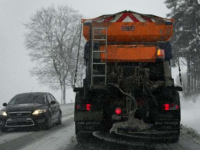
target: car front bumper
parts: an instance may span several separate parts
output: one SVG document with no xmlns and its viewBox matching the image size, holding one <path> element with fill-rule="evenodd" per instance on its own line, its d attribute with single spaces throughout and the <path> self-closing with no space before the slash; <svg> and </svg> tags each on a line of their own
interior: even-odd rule
<svg viewBox="0 0 200 150">
<path fill-rule="evenodd" d="M 45 113 L 41 114 L 40 114 L 36 116 L 30 115 L 26 117 L 11 117 L 7 116 L 7 117 L 0 116 L 0 126 L 3 127 L 13 128 L 18 127 L 25 127 L 38 126 L 44 123 L 47 117 L 47 114 L 43 114 Z"/>
</svg>

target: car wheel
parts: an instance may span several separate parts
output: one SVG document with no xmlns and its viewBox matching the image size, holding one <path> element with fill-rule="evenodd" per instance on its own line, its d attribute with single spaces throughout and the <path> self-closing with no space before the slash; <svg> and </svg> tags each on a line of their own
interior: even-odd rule
<svg viewBox="0 0 200 150">
<path fill-rule="evenodd" d="M 43 126 L 41 125 L 35 125 L 33 128 L 34 131 L 39 131 L 43 129 Z"/>
<path fill-rule="evenodd" d="M 52 126 L 51 119 L 52 118 L 48 117 L 45 122 L 44 124 L 44 128 L 45 130 L 49 130 L 51 127 Z"/>
<path fill-rule="evenodd" d="M 59 114 L 57 125 L 61 125 L 62 123 L 62 114 L 60 112 L 60 116 Z"/>
<path fill-rule="evenodd" d="M 9 129 L 5 127 L 1 127 L 1 132 L 7 132 L 8 130 Z"/>
</svg>

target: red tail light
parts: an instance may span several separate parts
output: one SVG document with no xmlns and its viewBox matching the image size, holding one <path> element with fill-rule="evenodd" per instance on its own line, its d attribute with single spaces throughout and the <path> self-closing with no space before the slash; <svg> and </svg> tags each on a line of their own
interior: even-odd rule
<svg viewBox="0 0 200 150">
<path fill-rule="evenodd" d="M 175 110 L 179 109 L 179 105 L 173 104 L 163 104 L 163 110 L 167 111 L 170 110 Z"/>
<path fill-rule="evenodd" d="M 84 110 L 90 111 L 91 109 L 91 104 L 77 104 L 76 106 L 76 110 L 81 110 L 86 111 Z"/>
<path fill-rule="evenodd" d="M 80 105 L 76 105 L 76 108 L 77 110 L 80 109 Z"/>
<path fill-rule="evenodd" d="M 118 115 L 120 115 L 122 112 L 121 108 L 117 107 L 115 110 L 115 113 Z"/>
<path fill-rule="evenodd" d="M 89 111 L 91 110 L 91 104 L 86 104 L 86 110 Z"/>
<path fill-rule="evenodd" d="M 169 104 L 164 104 L 164 110 L 169 110 L 170 106 Z"/>
</svg>

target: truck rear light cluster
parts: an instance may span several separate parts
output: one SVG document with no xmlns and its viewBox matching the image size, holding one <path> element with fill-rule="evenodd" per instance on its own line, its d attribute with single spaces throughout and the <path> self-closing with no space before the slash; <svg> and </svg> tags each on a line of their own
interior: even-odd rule
<svg viewBox="0 0 200 150">
<path fill-rule="evenodd" d="M 175 104 L 163 104 L 163 110 L 167 111 L 170 110 L 178 110 L 179 109 L 179 105 Z"/>
<path fill-rule="evenodd" d="M 158 49 L 157 52 L 157 58 L 160 59 L 165 59 L 165 51 L 162 49 Z"/>
<path fill-rule="evenodd" d="M 115 110 L 115 113 L 118 115 L 120 115 L 122 112 L 121 108 L 119 107 L 118 106 Z"/>
<path fill-rule="evenodd" d="M 91 104 L 77 104 L 76 106 L 76 110 L 83 110 L 90 111 L 91 109 Z"/>
</svg>

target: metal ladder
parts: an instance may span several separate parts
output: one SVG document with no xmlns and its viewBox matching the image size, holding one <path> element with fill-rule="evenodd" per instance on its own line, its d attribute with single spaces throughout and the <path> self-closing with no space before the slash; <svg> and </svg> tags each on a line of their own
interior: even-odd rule
<svg viewBox="0 0 200 150">
<path fill-rule="evenodd" d="M 91 86 L 96 85 L 96 83 L 94 83 L 94 79 L 97 78 L 104 78 L 104 80 L 103 84 L 101 83 L 100 85 L 106 85 L 107 83 L 106 79 L 107 77 L 107 28 L 105 27 L 93 27 L 92 30 L 92 56 L 91 60 L 92 58 L 91 65 Z M 101 66 L 105 68 L 104 73 L 94 73 L 95 69 L 95 65 L 96 67 Z M 100 50 L 100 46 L 98 46 L 98 49 L 95 49 L 95 43 L 102 43 L 104 42 L 105 44 L 105 48 L 104 50 Z M 101 54 L 104 53 L 105 55 L 105 59 L 103 62 L 101 59 Z M 99 62 L 95 62 L 95 56 L 99 56 Z M 101 32 L 105 31 L 105 34 L 104 34 Z"/>
</svg>

